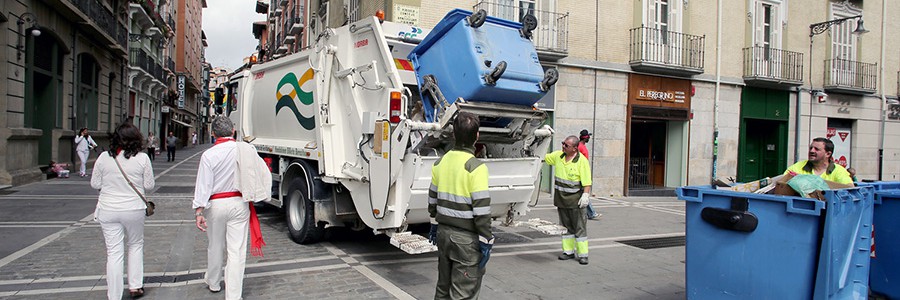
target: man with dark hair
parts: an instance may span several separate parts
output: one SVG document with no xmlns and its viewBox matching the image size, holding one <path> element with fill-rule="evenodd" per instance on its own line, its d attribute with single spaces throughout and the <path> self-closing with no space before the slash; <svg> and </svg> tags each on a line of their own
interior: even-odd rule
<svg viewBox="0 0 900 300">
<path fill-rule="evenodd" d="M 588 243 L 586 233 L 586 208 L 590 202 L 589 198 L 592 182 L 590 165 L 587 159 L 580 155 L 577 149 L 579 139 L 575 136 L 569 136 L 562 143 L 562 149 L 545 155 L 545 162 L 549 165 L 554 167 L 555 175 L 555 183 L 554 204 L 557 208 L 561 224 L 567 229 L 567 233 L 562 236 L 562 243 L 563 253 L 557 258 L 561 261 L 576 258 L 581 265 L 588 265 Z"/>
<path fill-rule="evenodd" d="M 808 160 L 798 162 L 788 168 L 783 174 L 791 174 L 795 175 L 800 174 L 810 174 L 819 176 L 824 179 L 842 184 L 852 184 L 853 181 L 848 171 L 842 166 L 834 163 L 833 157 L 834 145 L 832 141 L 826 138 L 820 137 L 816 137 L 809 146 Z"/>
<path fill-rule="evenodd" d="M 582 154 L 585 159 L 589 159 L 589 152 L 586 145 L 589 141 L 592 134 L 586 129 L 582 129 L 579 136 L 578 150 L 580 154 Z M 589 202 L 586 209 L 587 218 L 593 220 L 603 215 L 597 212 L 596 212 L 592 204 Z"/>
<path fill-rule="evenodd" d="M 166 139 L 167 155 L 167 162 L 170 161 L 174 162 L 175 158 L 176 148 L 178 140 L 178 139 L 174 134 L 174 133 L 170 131 L 169 134 Z"/>
<path fill-rule="evenodd" d="M 491 201 L 488 189 L 488 171 L 486 166 L 474 156 L 474 145 L 478 138 L 479 120 L 473 113 L 461 112 L 457 116 L 453 124 L 455 147 L 434 163 L 432 170 L 432 180 L 428 197 L 432 228 L 429 238 L 437 244 L 439 260 L 439 274 L 436 288 L 435 299 L 474 299 L 478 297 L 485 269 L 494 240 L 490 227 L 491 219 Z"/>
</svg>

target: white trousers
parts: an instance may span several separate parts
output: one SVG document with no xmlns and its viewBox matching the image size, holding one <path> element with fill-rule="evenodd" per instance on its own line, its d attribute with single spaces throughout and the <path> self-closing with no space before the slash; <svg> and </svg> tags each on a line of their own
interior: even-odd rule
<svg viewBox="0 0 900 300">
<path fill-rule="evenodd" d="M 121 299 L 123 294 L 123 262 L 126 245 L 128 250 L 128 281 L 129 289 L 138 289 L 143 287 L 143 252 L 145 212 L 142 210 L 114 211 L 98 210 L 97 219 L 100 223 L 107 249 L 107 279 L 108 299 Z"/>
<path fill-rule="evenodd" d="M 86 174 L 86 166 L 90 152 L 88 151 L 77 151 L 81 163 L 79 171 L 80 171 L 79 175 L 84 174 Z"/>
<path fill-rule="evenodd" d="M 209 206 L 206 210 L 207 226 L 207 233 L 209 242 L 208 253 L 208 267 L 205 279 L 211 290 L 219 290 L 222 279 L 222 272 L 223 254 L 227 253 L 227 262 L 225 268 L 225 300 L 242 299 L 242 284 L 245 267 L 249 227 L 249 204 L 238 197 L 211 200 Z"/>
</svg>

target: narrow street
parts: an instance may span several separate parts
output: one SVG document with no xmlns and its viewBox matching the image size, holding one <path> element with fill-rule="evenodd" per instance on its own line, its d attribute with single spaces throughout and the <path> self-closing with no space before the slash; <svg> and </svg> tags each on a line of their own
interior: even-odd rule
<svg viewBox="0 0 900 300">
<path fill-rule="evenodd" d="M 573 261 L 558 261 L 559 237 L 546 235 L 526 227 L 503 227 L 496 221 L 494 231 L 498 238 L 484 282 L 481 297 L 488 299 L 684 299 L 684 204 L 674 198 L 593 198 L 593 204 L 604 215 L 597 221 L 589 221 L 590 265 L 582 266 Z M 0 258 L 0 299 L 99 299 L 105 297 L 105 248 L 99 226 L 92 218 L 97 192 L 89 187 L 89 178 L 53 179 L 0 191 Z M 369 231 L 355 232 L 338 228 L 329 231 L 329 241 L 311 245 L 294 244 L 287 236 L 283 215 L 279 209 L 266 205 L 258 205 L 265 243 L 264 258 L 248 256 L 243 299 L 371 299 L 431 299 L 438 274 L 435 254 L 408 255 L 390 245 L 386 236 L 373 236 Z M 175 163 L 165 163 L 164 155 L 153 162 L 157 188 L 148 196 L 157 204 L 157 213 L 146 220 L 145 241 L 145 299 L 221 299 L 225 295 L 208 293 L 202 279 L 206 264 L 206 236 L 195 228 L 190 205 L 198 162 L 208 144 L 179 150 Z M 548 195 L 544 194 L 527 217 L 556 221 L 557 214 Z M 427 228 L 419 226 L 412 229 L 422 231 Z"/>
</svg>

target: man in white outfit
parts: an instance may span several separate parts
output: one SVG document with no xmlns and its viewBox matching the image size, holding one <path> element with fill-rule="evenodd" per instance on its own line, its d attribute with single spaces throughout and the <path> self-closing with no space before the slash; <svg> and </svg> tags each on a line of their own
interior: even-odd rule
<svg viewBox="0 0 900 300">
<path fill-rule="evenodd" d="M 256 153 L 255 148 L 247 143 L 237 142 L 232 138 L 234 132 L 233 123 L 226 117 L 219 116 L 212 121 L 213 132 L 217 139 L 215 145 L 203 153 L 199 166 L 193 203 L 198 229 L 207 233 L 209 242 L 208 251 L 208 266 L 205 278 L 209 290 L 214 293 L 221 291 L 223 254 L 227 252 L 227 262 L 225 268 L 225 299 L 242 299 L 242 283 L 246 258 L 248 230 L 250 231 L 252 247 L 251 253 L 262 256 L 261 247 L 264 243 L 259 232 L 259 225 L 252 202 L 268 199 L 271 195 L 271 175 L 265 163 Z"/>
</svg>

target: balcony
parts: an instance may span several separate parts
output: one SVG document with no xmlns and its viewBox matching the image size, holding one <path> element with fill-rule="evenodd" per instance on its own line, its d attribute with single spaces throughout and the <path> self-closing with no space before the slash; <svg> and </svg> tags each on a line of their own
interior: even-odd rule
<svg viewBox="0 0 900 300">
<path fill-rule="evenodd" d="M 633 70 L 645 72 L 679 76 L 692 76 L 704 73 L 704 59 L 705 37 L 646 27 L 638 27 L 630 30 L 630 64 Z"/>
<path fill-rule="evenodd" d="M 803 79 L 803 54 L 798 52 L 789 51 L 767 47 L 758 46 L 743 48 L 744 66 L 744 73 L 743 78 L 747 84 L 764 87 L 780 89 L 784 89 L 796 86 L 802 85 Z"/>
<path fill-rule="evenodd" d="M 283 43 L 285 44 L 289 44 L 293 45 L 296 40 L 295 36 L 291 35 L 287 35 L 289 36 L 285 36 Z"/>
<path fill-rule="evenodd" d="M 142 70 L 148 75 L 158 80 L 162 83 L 165 83 L 167 78 L 162 66 L 159 64 L 149 55 L 142 49 L 131 49 L 129 55 L 129 65 L 135 68 L 138 68 Z"/>
<path fill-rule="evenodd" d="M 565 14 L 551 11 L 528 9 L 537 18 L 537 27 L 533 33 L 532 40 L 536 49 L 540 59 L 554 61 L 564 58 L 568 56 L 568 46 L 567 42 L 568 34 L 568 13 Z M 513 21 L 520 22 L 522 16 L 520 16 L 522 10 L 518 6 L 502 3 L 487 1 L 480 1 L 473 8 L 474 12 L 483 8 L 490 16 Z"/>
<path fill-rule="evenodd" d="M 257 1 L 256 4 L 255 9 L 256 13 L 261 14 L 267 14 L 268 12 L 269 4 L 264 1 Z"/>
<path fill-rule="evenodd" d="M 296 35 L 301 33 L 304 26 L 302 20 L 302 18 L 296 17 L 294 18 L 293 18 L 289 29 L 288 34 L 292 35 Z"/>
<path fill-rule="evenodd" d="M 84 33 L 106 43 L 112 50 L 123 55 L 127 54 L 128 32 L 127 28 L 117 20 L 116 15 L 97 0 L 65 0 L 61 1 L 47 1 L 56 11 L 65 16 L 77 24 L 81 25 Z"/>
<path fill-rule="evenodd" d="M 872 94 L 876 92 L 877 84 L 877 64 L 871 63 L 866 63 L 842 59 L 830 59 L 825 61 L 825 71 L 824 89 L 829 92 L 860 95 Z"/>
</svg>

